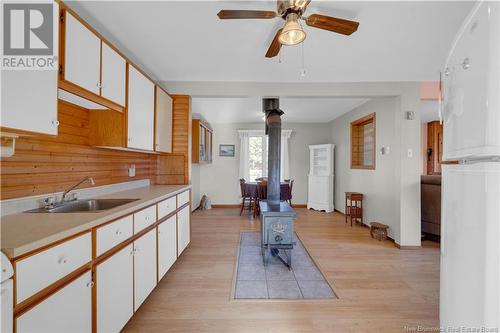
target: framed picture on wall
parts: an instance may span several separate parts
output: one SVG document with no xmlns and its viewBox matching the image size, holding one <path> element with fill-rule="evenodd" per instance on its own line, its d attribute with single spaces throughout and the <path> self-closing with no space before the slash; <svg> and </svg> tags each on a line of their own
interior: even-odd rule
<svg viewBox="0 0 500 333">
<path fill-rule="evenodd" d="M 234 157 L 235 155 L 235 145 L 224 144 L 220 144 L 219 147 L 219 156 L 226 157 Z"/>
</svg>

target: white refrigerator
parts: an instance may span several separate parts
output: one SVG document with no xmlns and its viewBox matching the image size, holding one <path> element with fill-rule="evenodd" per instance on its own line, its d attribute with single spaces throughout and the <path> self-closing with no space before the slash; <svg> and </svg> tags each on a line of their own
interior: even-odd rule
<svg viewBox="0 0 500 333">
<path fill-rule="evenodd" d="M 440 306 L 440 323 L 442 328 L 454 327 L 495 328 L 500 326 L 500 105 L 500 2 L 477 2 L 458 32 L 450 51 L 442 76 L 442 103 L 440 109 L 444 126 L 443 161 L 454 161 L 459 163 L 442 165 L 442 198 Z"/>
</svg>

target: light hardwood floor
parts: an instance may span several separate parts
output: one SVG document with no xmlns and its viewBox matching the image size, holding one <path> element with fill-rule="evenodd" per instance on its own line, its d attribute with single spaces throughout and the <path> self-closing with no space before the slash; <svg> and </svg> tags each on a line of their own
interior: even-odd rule
<svg viewBox="0 0 500 333">
<path fill-rule="evenodd" d="M 230 298 L 240 230 L 259 229 L 259 220 L 253 221 L 246 216 L 239 217 L 239 210 L 226 208 L 194 212 L 192 222 L 192 243 L 123 330 L 127 332 L 318 332 L 404 332 L 404 326 L 414 327 L 418 326 L 433 327 L 438 326 L 439 284 L 439 247 L 434 243 L 426 242 L 421 249 L 399 250 L 389 241 L 381 242 L 371 239 L 367 228 L 345 226 L 343 215 L 337 213 L 329 214 L 299 209 L 296 230 L 309 252 L 338 293 L 339 299 L 324 301 L 235 301 Z"/>
</svg>

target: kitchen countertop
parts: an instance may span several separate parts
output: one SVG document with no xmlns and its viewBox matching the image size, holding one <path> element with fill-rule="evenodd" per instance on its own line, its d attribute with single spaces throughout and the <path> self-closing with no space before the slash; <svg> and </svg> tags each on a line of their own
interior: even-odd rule
<svg viewBox="0 0 500 333">
<path fill-rule="evenodd" d="M 133 202 L 101 212 L 46 213 L 21 213 L 9 215 L 2 217 L 0 222 L 1 242 L 1 250 L 11 259 L 71 236 L 132 212 L 187 190 L 192 185 L 153 185 L 96 197 L 96 198 L 139 199 Z"/>
</svg>

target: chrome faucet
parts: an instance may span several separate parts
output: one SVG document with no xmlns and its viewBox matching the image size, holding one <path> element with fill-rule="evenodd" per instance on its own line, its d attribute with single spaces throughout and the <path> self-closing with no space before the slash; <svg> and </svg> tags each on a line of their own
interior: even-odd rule
<svg viewBox="0 0 500 333">
<path fill-rule="evenodd" d="M 61 203 L 65 202 L 67 194 L 73 190 L 81 184 L 86 181 L 89 180 L 92 185 L 95 185 L 95 182 L 93 178 L 87 176 L 76 184 L 70 187 L 70 188 L 63 192 L 62 198 L 61 199 Z"/>
</svg>

